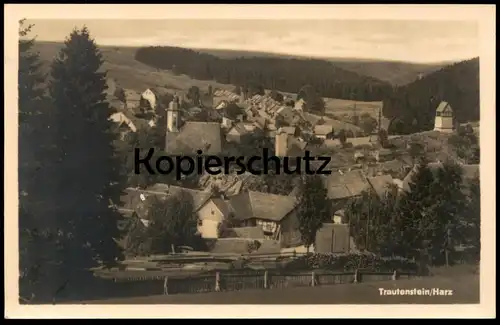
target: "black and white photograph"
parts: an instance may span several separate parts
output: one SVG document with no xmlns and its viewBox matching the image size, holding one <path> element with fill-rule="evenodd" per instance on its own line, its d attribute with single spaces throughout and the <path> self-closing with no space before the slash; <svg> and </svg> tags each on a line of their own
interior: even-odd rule
<svg viewBox="0 0 500 325">
<path fill-rule="evenodd" d="M 471 6 L 469 18 L 464 5 L 450 5 L 449 15 L 442 15 L 444 9 L 415 4 L 415 15 L 389 16 L 392 6 L 379 18 L 380 6 L 349 5 L 350 11 L 335 5 L 309 6 L 326 17 L 312 15 L 290 5 L 211 5 L 181 5 L 184 15 L 174 16 L 176 5 L 144 5 L 138 12 L 154 11 L 151 19 L 135 13 L 133 5 L 116 5 L 115 17 L 101 18 L 99 5 L 66 5 L 65 14 L 43 16 L 44 5 L 6 5 L 12 14 L 8 47 L 16 48 L 5 62 L 17 75 L 17 86 L 10 85 L 12 103 L 4 120 L 13 133 L 5 136 L 6 156 L 15 163 L 4 167 L 13 204 L 5 214 L 5 232 L 15 245 L 5 241 L 5 251 L 17 255 L 8 266 L 18 273 L 6 282 L 16 282 L 17 291 L 8 295 L 20 307 L 95 306 L 132 305 L 216 305 L 220 306 L 253 305 L 273 306 L 330 305 L 380 305 L 410 305 L 494 305 L 494 295 L 483 296 L 483 286 L 494 287 L 495 144 L 494 53 L 494 24 L 494 6 Z M 254 306 L 244 314 L 262 317 Z M 362 317 L 362 309 L 349 317 Z M 243 6 L 254 14 L 245 16 Z M 195 312 L 185 317 L 203 317 Z"/>
</svg>

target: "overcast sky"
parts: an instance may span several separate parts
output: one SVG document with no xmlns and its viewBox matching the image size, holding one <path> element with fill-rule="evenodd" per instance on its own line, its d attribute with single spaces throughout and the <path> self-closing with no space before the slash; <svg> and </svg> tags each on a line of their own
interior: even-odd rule
<svg viewBox="0 0 500 325">
<path fill-rule="evenodd" d="M 429 63 L 433 62 L 463 60 L 478 56 L 479 50 L 478 26 L 475 22 L 457 21 L 453 22 L 437 21 L 341 20 L 199 20 L 111 20 L 28 20 L 35 24 L 33 31 L 39 41 L 62 41 L 74 27 L 87 26 L 98 44 L 121 46 L 166 45 L 193 48 L 204 48 L 258 51 L 322 57 L 345 58 L 379 59 Z"/>
</svg>

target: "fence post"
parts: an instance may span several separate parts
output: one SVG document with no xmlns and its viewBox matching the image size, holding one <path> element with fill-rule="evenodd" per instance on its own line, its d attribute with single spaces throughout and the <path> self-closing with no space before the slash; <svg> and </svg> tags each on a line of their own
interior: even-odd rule
<svg viewBox="0 0 500 325">
<path fill-rule="evenodd" d="M 268 272 L 269 271 L 265 270 L 264 275 L 264 289 L 267 289 L 268 287 Z"/>
<path fill-rule="evenodd" d="M 315 273 L 316 272 L 312 271 L 311 276 L 311 286 L 314 287 L 316 283 L 314 282 L 316 282 L 315 279 Z"/>
<path fill-rule="evenodd" d="M 398 272 L 396 271 L 398 270 L 395 270 L 392 276 L 392 280 L 398 280 L 399 276 Z"/>
<path fill-rule="evenodd" d="M 165 276 L 164 281 L 164 295 L 168 295 L 168 276 Z"/>
<path fill-rule="evenodd" d="M 220 284 L 220 273 L 218 272 L 216 272 L 215 283 L 215 291 L 217 292 L 221 291 Z"/>
<path fill-rule="evenodd" d="M 358 269 L 356 269 L 354 275 L 354 281 L 352 282 L 356 283 L 360 282 L 359 276 L 359 272 Z"/>
</svg>

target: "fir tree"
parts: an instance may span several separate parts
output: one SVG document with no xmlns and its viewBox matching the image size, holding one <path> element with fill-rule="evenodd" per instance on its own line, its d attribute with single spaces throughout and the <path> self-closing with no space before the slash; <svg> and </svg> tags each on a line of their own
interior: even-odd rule
<svg viewBox="0 0 500 325">
<path fill-rule="evenodd" d="M 66 41 L 58 56 L 53 62 L 51 72 L 52 80 L 49 87 L 57 125 L 57 151 L 53 159 L 55 163 L 55 178 L 56 217 L 63 244 L 56 257 L 60 264 L 59 277 L 63 284 L 60 291 L 71 282 L 71 291 L 78 291 L 81 274 L 88 274 L 89 268 L 102 264 L 106 266 L 112 265 L 123 256 L 115 240 L 121 237 L 117 225 L 120 215 L 110 202 L 117 204 L 124 184 L 118 158 L 114 151 L 113 142 L 116 136 L 108 119 L 112 111 L 105 99 L 106 81 L 106 73 L 102 71 L 102 56 L 86 27 L 80 30 L 74 30 Z"/>
<path fill-rule="evenodd" d="M 314 244 L 317 231 L 321 228 L 323 223 L 327 221 L 331 217 L 330 212 L 330 204 L 327 197 L 327 190 L 324 185 L 321 176 L 317 175 L 306 175 L 303 179 L 299 187 L 300 191 L 299 192 L 297 208 L 297 214 L 299 221 L 299 228 L 304 245 L 309 249 L 310 246 Z"/>
<path fill-rule="evenodd" d="M 410 257 L 416 257 L 426 246 L 426 238 L 430 226 L 429 222 L 432 218 L 432 207 L 436 200 L 432 195 L 432 188 L 434 185 L 434 176 L 426 161 L 421 161 L 415 168 L 415 172 L 409 184 L 409 191 L 403 194 L 400 201 L 398 215 L 397 217 L 401 227 L 401 235 L 405 238 L 406 254 Z"/>
<path fill-rule="evenodd" d="M 147 230 L 147 237 L 152 239 L 150 254 L 160 254 L 170 252 L 172 244 L 175 247 L 185 245 L 199 248 L 201 241 L 201 237 L 197 235 L 197 218 L 193 211 L 193 200 L 190 194 L 181 191 L 180 193 L 170 196 L 164 201 L 154 198 L 150 207 L 149 219 L 150 223 Z"/>
<path fill-rule="evenodd" d="M 48 270 L 47 255 L 53 248 L 49 239 L 53 231 L 50 207 L 50 174 L 46 172 L 51 163 L 50 149 L 53 141 L 50 117 L 45 96 L 43 84 L 45 77 L 41 70 L 41 65 L 38 53 L 33 51 L 35 39 L 26 39 L 33 25 L 26 26 L 23 19 L 20 24 L 18 87 L 19 95 L 19 164 L 18 168 L 19 182 L 19 240 L 20 296 L 22 302 L 28 302 L 41 297 L 43 293 L 42 285 L 49 283 L 50 271 Z"/>
<path fill-rule="evenodd" d="M 466 197 L 464 194 L 462 186 L 462 169 L 460 165 L 456 164 L 451 161 L 447 161 L 438 169 L 433 190 L 432 196 L 434 200 L 432 217 L 433 231 L 427 235 L 432 249 L 431 253 L 435 263 L 450 263 L 446 258 L 453 250 L 454 245 L 458 243 L 458 229 L 461 222 L 461 217 L 463 212 L 466 208 Z"/>
<path fill-rule="evenodd" d="M 469 185 L 467 204 L 468 208 L 464 210 L 463 226 L 462 231 L 464 240 L 465 238 L 465 243 L 473 247 L 473 253 L 477 262 L 479 260 L 480 254 L 481 243 L 480 239 L 481 231 L 481 204 L 480 181 L 479 177 L 475 177 Z"/>
</svg>

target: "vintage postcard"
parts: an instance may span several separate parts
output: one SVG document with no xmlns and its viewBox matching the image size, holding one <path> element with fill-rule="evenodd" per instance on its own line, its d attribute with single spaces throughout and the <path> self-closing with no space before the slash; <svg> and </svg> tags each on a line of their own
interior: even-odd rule
<svg viewBox="0 0 500 325">
<path fill-rule="evenodd" d="M 9 5 L 5 7 L 5 127 L 5 254 L 7 318 L 259 317 L 491 317 L 495 317 L 495 67 L 495 6 L 281 5 L 86 5 Z"/>
</svg>

